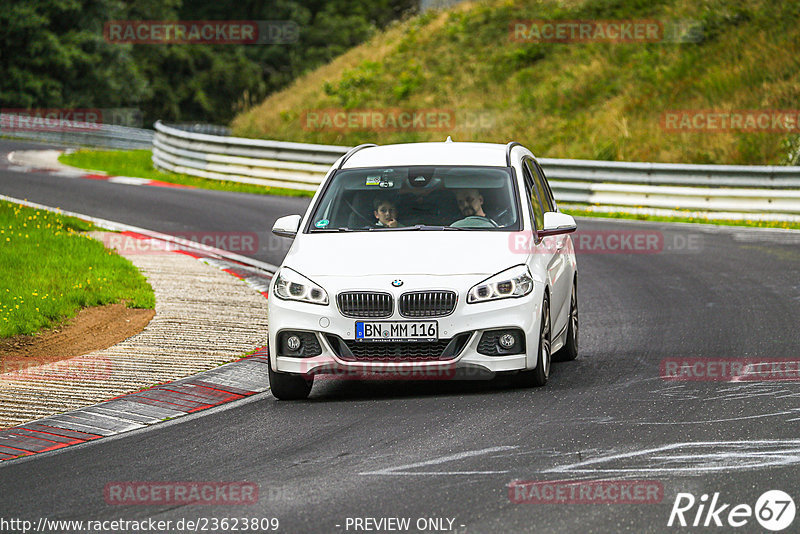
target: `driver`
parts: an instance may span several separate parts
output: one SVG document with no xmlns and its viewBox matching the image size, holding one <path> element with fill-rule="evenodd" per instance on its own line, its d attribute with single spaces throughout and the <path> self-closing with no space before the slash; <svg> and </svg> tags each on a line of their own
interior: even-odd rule
<svg viewBox="0 0 800 534">
<path fill-rule="evenodd" d="M 483 208 L 484 198 L 477 189 L 464 189 L 456 191 L 456 198 L 459 210 L 464 217 L 463 219 L 454 222 L 449 226 L 456 227 L 498 227 L 499 225 L 485 214 Z"/>
</svg>

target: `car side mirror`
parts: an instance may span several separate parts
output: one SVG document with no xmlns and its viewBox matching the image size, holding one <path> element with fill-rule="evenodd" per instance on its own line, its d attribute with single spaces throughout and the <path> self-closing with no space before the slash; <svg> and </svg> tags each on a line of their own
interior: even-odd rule
<svg viewBox="0 0 800 534">
<path fill-rule="evenodd" d="M 543 228 L 538 233 L 539 237 L 544 237 L 565 234 L 573 232 L 577 230 L 577 226 L 576 222 L 572 216 L 563 213 L 555 212 L 545 212 L 543 220 Z"/>
<path fill-rule="evenodd" d="M 273 234 L 283 237 L 295 237 L 298 231 L 302 217 L 299 215 L 289 215 L 278 218 L 275 222 L 272 229 Z"/>
</svg>

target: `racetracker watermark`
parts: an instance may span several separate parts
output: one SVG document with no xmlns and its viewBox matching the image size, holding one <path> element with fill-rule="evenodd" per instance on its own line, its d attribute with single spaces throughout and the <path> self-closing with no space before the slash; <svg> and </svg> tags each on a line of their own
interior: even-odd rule
<svg viewBox="0 0 800 534">
<path fill-rule="evenodd" d="M 299 38 L 299 27 L 296 22 L 287 20 L 271 21 L 216 21 L 212 20 L 198 21 L 165 21 L 119 20 L 105 22 L 103 33 L 106 42 L 117 44 L 236 44 L 240 45 L 259 44 L 287 44 L 296 43 Z"/>
<path fill-rule="evenodd" d="M 661 502 L 664 496 L 663 484 L 659 481 L 647 480 L 557 480 L 553 481 L 513 481 L 508 484 L 508 497 L 511 502 L 520 504 L 656 504 Z"/>
<path fill-rule="evenodd" d="M 800 381 L 800 358 L 666 358 L 660 362 L 660 377 L 664 380 L 673 381 Z"/>
<path fill-rule="evenodd" d="M 1 108 L 0 113 L 0 131 L 58 131 L 75 132 L 99 130 L 105 125 L 114 125 L 134 127 L 140 127 L 143 121 L 141 110 L 134 108 L 34 108 L 30 109 L 8 108 Z"/>
<path fill-rule="evenodd" d="M 89 355 L 84 355 L 53 362 L 37 358 L 27 358 L 23 360 L 3 360 L 0 366 L 0 382 L 11 381 L 27 381 L 36 380 L 59 381 L 94 380 L 106 380 L 110 378 L 113 370 L 113 362 L 108 358 L 103 356 Z"/>
<path fill-rule="evenodd" d="M 622 43 L 697 42 L 702 36 L 702 26 L 697 21 L 687 20 L 675 20 L 665 21 L 650 19 L 611 20 L 514 20 L 509 25 L 509 38 L 512 42 L 527 43 L 587 43 L 591 42 Z"/>
<path fill-rule="evenodd" d="M 669 233 L 653 230 L 593 230 L 587 231 L 579 230 L 571 235 L 571 246 L 563 243 L 563 238 L 553 237 L 540 240 L 535 232 L 527 231 L 510 233 L 508 238 L 509 250 L 517 254 L 541 253 L 594 254 L 656 254 L 668 252 L 699 252 L 703 247 L 703 236 L 699 234 Z"/>
<path fill-rule="evenodd" d="M 672 133 L 700 132 L 707 133 L 737 132 L 760 133 L 800 133 L 800 110 L 723 110 L 705 109 L 703 110 L 672 110 L 663 112 L 660 117 L 660 126 L 664 131 Z"/>
<path fill-rule="evenodd" d="M 434 108 L 426 109 L 378 108 L 353 110 L 333 109 L 308 110 L 300 118 L 303 129 L 310 131 L 375 131 L 382 132 L 426 130 L 433 131 L 472 130 L 489 129 L 494 125 L 495 115 L 490 112 L 467 110 L 458 110 Z"/>
<path fill-rule="evenodd" d="M 104 488 L 104 498 L 106 503 L 110 505 L 249 505 L 258 503 L 259 487 L 256 483 L 240 481 L 229 482 L 187 481 L 120 481 L 107 483 Z"/>
<path fill-rule="evenodd" d="M 313 374 L 316 380 L 406 380 L 412 381 L 423 380 L 453 380 L 456 376 L 457 368 L 453 365 L 431 366 L 421 362 L 417 363 L 372 362 L 366 361 L 357 363 L 345 368 L 335 364 L 327 363 L 314 363 L 313 358 L 303 362 L 303 374 Z"/>
<path fill-rule="evenodd" d="M 196 232 L 183 232 L 172 234 L 172 236 L 190 242 L 186 244 L 124 233 L 103 233 L 101 239 L 106 247 L 116 249 L 120 254 L 137 255 L 151 255 L 164 254 L 193 248 L 191 245 L 217 248 L 238 254 L 252 256 L 259 252 L 259 243 L 258 234 L 251 232 Z M 276 240 L 275 245 L 284 245 Z"/>
</svg>

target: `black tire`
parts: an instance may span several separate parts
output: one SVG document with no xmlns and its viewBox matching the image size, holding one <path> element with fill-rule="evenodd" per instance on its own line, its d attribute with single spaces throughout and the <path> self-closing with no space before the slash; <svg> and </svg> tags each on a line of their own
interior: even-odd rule
<svg viewBox="0 0 800 534">
<path fill-rule="evenodd" d="M 560 350 L 553 355 L 553 360 L 558 362 L 571 361 L 577 358 L 578 354 L 578 344 L 579 322 L 578 310 L 577 287 L 577 279 L 573 285 L 570 308 L 569 320 L 565 344 Z"/>
<path fill-rule="evenodd" d="M 547 383 L 550 372 L 550 365 L 552 360 L 551 349 L 551 330 L 549 296 L 546 293 L 542 306 L 542 317 L 540 323 L 540 336 L 537 354 L 538 361 L 535 369 L 518 373 L 518 383 L 525 387 L 539 387 L 543 386 Z"/>
<path fill-rule="evenodd" d="M 270 389 L 273 395 L 280 400 L 299 400 L 306 399 L 310 393 L 313 385 L 313 376 L 306 377 L 302 375 L 298 375 L 278 372 L 272 370 L 271 365 L 268 370 Z"/>
</svg>

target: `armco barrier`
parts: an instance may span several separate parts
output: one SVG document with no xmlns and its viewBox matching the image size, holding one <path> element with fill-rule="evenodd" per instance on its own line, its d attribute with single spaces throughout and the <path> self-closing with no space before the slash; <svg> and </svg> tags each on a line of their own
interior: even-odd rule
<svg viewBox="0 0 800 534">
<path fill-rule="evenodd" d="M 52 143 L 71 145 L 77 145 L 118 149 L 150 149 L 153 142 L 154 132 L 150 130 L 110 124 L 95 124 L 87 123 L 85 128 L 78 127 L 73 129 L 41 128 L 36 129 L 16 127 L 17 120 L 15 120 L 14 115 L 0 114 L 0 135 L 13 138 L 34 140 Z"/>
<path fill-rule="evenodd" d="M 350 148 L 341 146 L 305 144 L 218 136 L 189 132 L 174 126 L 168 126 L 159 121 L 155 123 L 156 133 L 153 142 L 153 162 L 156 167 L 175 172 L 208 178 L 279 187 L 315 191 L 331 164 Z"/>
<path fill-rule="evenodd" d="M 634 211 L 638 209 L 672 210 L 719 213 L 740 218 L 755 217 L 791 220 L 800 220 L 800 167 L 708 165 L 616 162 L 540 158 L 540 162 L 548 176 L 556 197 L 562 203 L 620 207 Z M 167 170 L 208 178 L 311 191 L 315 190 L 332 164 L 351 147 L 260 140 L 195 133 L 159 122 L 155 124 L 156 134 L 153 141 L 153 161 L 155 166 Z"/>
</svg>

